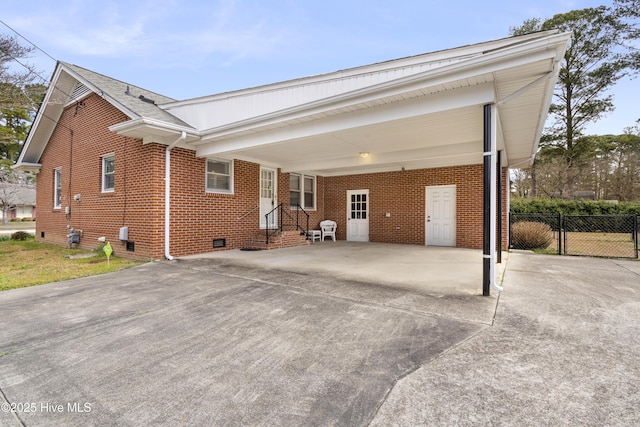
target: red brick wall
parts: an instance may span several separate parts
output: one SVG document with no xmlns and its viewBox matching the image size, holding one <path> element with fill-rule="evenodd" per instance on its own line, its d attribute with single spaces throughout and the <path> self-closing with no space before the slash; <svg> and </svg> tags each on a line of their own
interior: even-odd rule
<svg viewBox="0 0 640 427">
<path fill-rule="evenodd" d="M 259 230 L 259 211 L 257 207 L 259 202 L 259 165 L 239 160 L 234 160 L 234 194 L 206 193 L 205 169 L 206 159 L 196 157 L 194 151 L 178 148 L 171 151 L 171 239 L 170 250 L 173 257 L 213 251 L 213 239 L 226 239 L 226 247 L 218 250 L 240 248 L 244 242 Z"/>
<path fill-rule="evenodd" d="M 143 145 L 141 141 L 116 135 L 108 130 L 109 126 L 127 120 L 126 116 L 100 97 L 93 95 L 84 100 L 84 106 L 76 111 L 75 105 L 68 107 L 64 112 L 41 158 L 42 168 L 37 180 L 37 204 L 39 211 L 36 231 L 38 240 L 63 245 L 67 244 L 68 226 L 84 231 L 79 247 L 90 249 L 99 246 L 98 237 L 105 236 L 111 243 L 117 255 L 146 259 L 164 258 L 164 197 L 165 147 L 158 144 Z M 234 194 L 207 193 L 205 189 L 205 159 L 196 157 L 194 151 L 175 147 L 171 152 L 171 205 L 170 254 L 177 256 L 213 251 L 213 239 L 226 238 L 226 249 L 240 248 L 246 240 L 259 231 L 260 211 L 256 208 L 259 203 L 259 164 L 238 160 L 234 161 Z M 102 155 L 115 153 L 115 192 L 102 194 Z M 323 218 L 323 178 L 317 177 L 317 209 L 307 211 L 310 215 L 310 227 L 315 228 Z M 53 209 L 53 169 L 62 167 L 62 209 Z M 278 173 L 279 202 L 289 203 L 289 174 Z M 135 244 L 134 252 L 126 251 L 124 243 L 119 241 L 119 229 L 123 226 L 129 227 L 129 240 Z M 75 194 L 82 195 L 79 203 L 72 199 Z M 70 215 L 65 214 L 66 206 L 70 206 Z"/>
<path fill-rule="evenodd" d="M 37 199 L 38 219 L 36 225 L 36 236 L 38 240 L 62 245 L 67 245 L 67 226 L 84 231 L 80 246 L 89 250 L 99 245 L 97 238 L 103 236 L 110 241 L 116 254 L 145 259 L 162 257 L 162 248 L 157 241 L 163 237 L 164 188 L 163 184 L 164 162 L 164 147 L 155 144 L 143 145 L 141 141 L 116 135 L 108 130 L 108 126 L 127 120 L 126 116 L 102 98 L 94 94 L 84 99 L 84 106 L 76 110 L 75 106 L 68 107 L 63 113 L 41 158 L 42 167 L 37 179 Z M 115 192 L 102 194 L 102 155 L 115 153 Z M 62 198 L 61 209 L 53 209 L 53 169 L 62 167 Z M 129 225 L 129 239 L 135 242 L 135 252 L 125 252 L 125 246 L 118 239 L 119 228 Z M 80 203 L 73 200 L 74 194 L 81 194 Z M 68 205 L 71 214 L 65 215 L 65 209 Z"/>
<path fill-rule="evenodd" d="M 259 226 L 260 220 L 259 200 L 260 164 L 238 160 L 234 160 L 234 194 L 207 193 L 205 187 L 205 169 L 206 159 L 196 157 L 194 151 L 178 148 L 171 152 L 171 253 L 174 257 L 213 251 L 213 239 L 226 238 L 226 247 L 218 250 L 238 249 L 254 235 L 260 232 Z M 310 228 L 317 228 L 318 224 L 323 219 L 323 177 L 317 177 L 317 209 L 307 211 L 310 215 Z M 289 173 L 277 172 L 277 202 L 289 206 Z M 291 215 L 295 217 L 295 211 L 290 211 Z M 300 221 L 306 221 L 302 215 Z"/>
<path fill-rule="evenodd" d="M 37 240 L 67 245 L 67 226 L 83 230 L 80 247 L 90 249 L 98 246 L 97 237 L 105 236 L 111 243 L 117 255 L 146 259 L 155 259 L 164 257 L 164 195 L 165 147 L 158 144 L 144 144 L 139 140 L 119 136 L 109 131 L 108 126 L 128 120 L 126 116 L 99 96 L 93 94 L 84 100 L 84 107 L 77 109 L 73 105 L 65 110 L 41 158 L 42 168 L 37 180 Z M 425 244 L 425 186 L 456 184 L 457 191 L 457 230 L 456 247 L 482 248 L 482 165 L 332 177 L 316 177 L 316 210 L 310 210 L 310 228 L 317 229 L 320 220 L 333 219 L 338 222 L 337 239 L 346 239 L 346 190 L 370 189 L 370 242 Z M 213 251 L 213 239 L 226 238 L 226 249 L 240 248 L 259 228 L 259 177 L 260 165 L 240 160 L 234 161 L 234 194 L 207 193 L 205 189 L 205 159 L 197 158 L 194 151 L 175 147 L 171 152 L 171 255 L 179 256 Z M 101 193 L 102 155 L 115 153 L 115 192 Z M 62 167 L 62 209 L 53 209 L 53 169 Z M 289 203 L 289 174 L 278 171 L 278 202 Z M 129 240 L 135 244 L 135 252 L 129 252 L 117 237 L 121 226 L 129 226 Z M 506 201 L 505 197 L 504 241 L 506 242 Z M 79 203 L 72 199 L 75 194 L 82 195 Z M 64 210 L 68 205 L 71 211 L 67 216 Z"/>
<path fill-rule="evenodd" d="M 483 165 L 478 165 L 463 166 L 354 175 L 325 178 L 325 212 L 327 217 L 338 222 L 337 239 L 346 240 L 346 200 L 347 190 L 369 189 L 369 240 L 373 242 L 414 244 L 425 245 L 425 228 L 426 192 L 425 187 L 456 184 L 456 247 L 467 248 L 482 248 L 483 238 Z M 503 216 L 504 242 L 506 242 L 506 200 L 504 201 L 505 212 Z M 503 176 L 507 175 L 505 168 Z"/>
</svg>

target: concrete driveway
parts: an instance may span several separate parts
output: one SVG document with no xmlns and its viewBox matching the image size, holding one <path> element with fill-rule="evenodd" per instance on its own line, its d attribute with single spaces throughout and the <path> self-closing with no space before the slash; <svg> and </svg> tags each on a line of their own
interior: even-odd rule
<svg viewBox="0 0 640 427">
<path fill-rule="evenodd" d="M 511 254 L 507 264 L 504 295 L 487 298 L 455 290 L 449 293 L 412 283 L 396 287 L 381 276 L 378 280 L 312 268 L 269 268 L 230 256 L 151 263 L 123 272 L 0 293 L 0 403 L 18 411 L 0 411 L 0 425 L 81 425 L 448 425 L 635 425 L 640 405 L 639 376 L 640 262 Z"/>
<path fill-rule="evenodd" d="M 375 417 L 373 426 L 453 425 L 462 426 L 638 426 L 640 416 L 640 262 L 590 258 L 547 256 L 511 253 L 504 278 L 505 291 L 501 295 L 494 325 L 449 350 L 398 382 Z"/>
<path fill-rule="evenodd" d="M 456 344 L 489 327 L 497 301 L 472 295 L 437 295 L 327 274 L 299 266 L 293 271 L 252 266 L 234 259 L 214 258 L 151 263 L 117 273 L 0 293 L 0 386 L 7 404 L 22 404 L 17 414 L 1 413 L 0 424 L 37 426 L 64 425 L 363 425 L 369 422 L 396 381 Z M 469 314 L 485 320 L 466 320 L 457 316 L 446 317 L 433 314 L 432 309 L 445 305 L 452 307 L 452 312 L 464 312 L 461 305 L 476 306 Z"/>
</svg>

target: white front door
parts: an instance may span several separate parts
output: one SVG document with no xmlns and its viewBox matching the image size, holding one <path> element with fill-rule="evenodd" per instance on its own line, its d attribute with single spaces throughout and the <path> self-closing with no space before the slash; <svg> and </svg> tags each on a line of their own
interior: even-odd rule
<svg viewBox="0 0 640 427">
<path fill-rule="evenodd" d="M 260 228 L 267 228 L 267 220 L 266 215 L 272 211 L 277 205 L 276 170 L 265 168 L 261 168 L 260 173 Z M 277 213 L 273 212 L 269 217 L 269 228 L 273 228 L 277 226 Z"/>
<path fill-rule="evenodd" d="M 347 195 L 347 241 L 369 242 L 369 207 L 370 203 L 369 196 L 369 190 L 348 190 Z"/>
<path fill-rule="evenodd" d="M 456 185 L 450 185 L 448 186 L 440 186 L 426 187 L 426 245 L 441 246 L 450 246 L 454 247 L 456 244 Z"/>
</svg>

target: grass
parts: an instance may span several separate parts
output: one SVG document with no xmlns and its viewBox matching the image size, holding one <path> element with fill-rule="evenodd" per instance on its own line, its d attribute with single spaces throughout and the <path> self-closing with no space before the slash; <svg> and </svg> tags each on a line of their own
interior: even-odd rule
<svg viewBox="0 0 640 427">
<path fill-rule="evenodd" d="M 634 244 L 630 233 L 614 233 L 596 232 L 592 233 L 576 232 L 569 232 L 567 235 L 567 252 L 574 255 L 591 255 L 613 257 L 634 257 Z"/>
<path fill-rule="evenodd" d="M 6 240 L 0 241 L 0 291 L 95 275 L 122 270 L 143 263 L 139 261 L 118 257 L 112 255 L 109 264 L 105 255 L 101 252 L 96 257 L 80 259 L 68 259 L 64 256 L 90 252 L 85 250 L 67 248 L 54 245 L 36 242 L 32 239 L 24 241 L 18 241 Z"/>
<path fill-rule="evenodd" d="M 567 232 L 566 243 L 566 248 L 564 247 L 565 243 L 563 240 L 563 251 L 570 255 L 598 256 L 616 258 L 635 258 L 634 243 L 630 233 L 581 232 Z M 557 254 L 557 233 L 555 233 L 554 240 L 547 248 L 536 250 L 533 252 L 543 254 Z"/>
</svg>

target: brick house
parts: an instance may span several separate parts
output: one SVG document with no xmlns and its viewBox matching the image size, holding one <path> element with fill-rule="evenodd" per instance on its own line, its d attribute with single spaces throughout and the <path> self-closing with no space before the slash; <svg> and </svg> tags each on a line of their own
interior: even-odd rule
<svg viewBox="0 0 640 427">
<path fill-rule="evenodd" d="M 242 90 L 178 101 L 68 63 L 59 62 L 16 167 L 37 172 L 37 240 L 67 245 L 69 229 L 82 230 L 78 246 L 93 249 L 104 236 L 118 255 L 153 259 L 240 248 L 262 230 L 296 218 L 305 231 L 307 218 L 313 230 L 323 218 L 337 221 L 337 238 L 345 240 L 482 248 L 493 259 L 499 229 L 505 246 L 508 197 L 508 167 L 526 167 L 535 153 L 569 36 L 552 31 L 508 38 Z M 293 237 L 277 241 L 279 245 L 306 243 L 297 231 Z M 266 214 L 282 203 L 277 215 Z"/>
<path fill-rule="evenodd" d="M 0 223 L 4 223 L 12 220 L 21 219 L 35 220 L 36 216 L 36 195 L 35 186 L 24 183 L 19 184 L 3 182 L 0 182 L 0 205 L 2 205 L 2 209 L 0 209 Z"/>
</svg>

